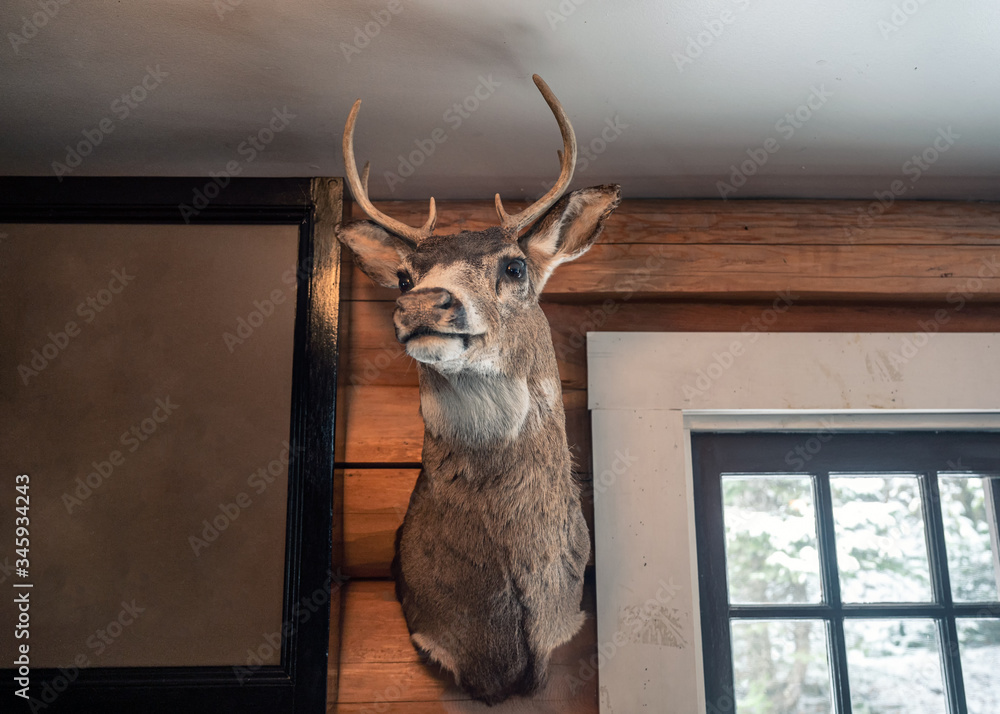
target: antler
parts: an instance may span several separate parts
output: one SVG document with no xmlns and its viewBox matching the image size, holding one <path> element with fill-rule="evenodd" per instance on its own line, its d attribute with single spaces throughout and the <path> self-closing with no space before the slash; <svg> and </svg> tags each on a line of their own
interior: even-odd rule
<svg viewBox="0 0 1000 714">
<path fill-rule="evenodd" d="M 519 213 L 513 215 L 507 214 L 503 208 L 499 192 L 494 201 L 503 230 L 516 236 L 519 231 L 536 220 L 557 201 L 570 183 L 574 172 L 577 155 L 577 150 L 575 134 L 568 118 L 561 104 L 541 77 L 535 73 L 533 80 L 556 118 L 563 140 L 563 151 L 558 152 L 561 166 L 561 173 L 555 185 L 538 201 Z"/>
<path fill-rule="evenodd" d="M 345 127 L 343 143 L 346 177 L 355 200 L 374 222 L 415 246 L 432 234 L 436 221 L 436 210 L 434 197 L 430 198 L 429 217 L 421 228 L 415 228 L 394 219 L 377 210 L 368 197 L 369 162 L 365 164 L 362 174 L 359 179 L 354 155 L 353 142 L 354 127 L 361 104 L 360 98 L 353 105 Z"/>
</svg>

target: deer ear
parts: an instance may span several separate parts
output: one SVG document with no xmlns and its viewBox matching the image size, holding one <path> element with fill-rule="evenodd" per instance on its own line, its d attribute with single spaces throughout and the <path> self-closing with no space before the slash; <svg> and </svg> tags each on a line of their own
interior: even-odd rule
<svg viewBox="0 0 1000 714">
<path fill-rule="evenodd" d="M 412 251 L 411 247 L 401 239 L 370 221 L 363 220 L 337 226 L 335 232 L 338 239 L 354 253 L 357 262 L 362 271 L 377 283 L 385 287 L 398 287 L 397 273 L 402 262 Z"/>
<path fill-rule="evenodd" d="M 621 202 L 620 185 L 604 185 L 575 191 L 561 198 L 518 242 L 528 258 L 533 280 L 539 292 L 555 268 L 560 264 L 577 258 L 585 253 L 596 241 L 602 231 L 604 222 Z"/>
</svg>

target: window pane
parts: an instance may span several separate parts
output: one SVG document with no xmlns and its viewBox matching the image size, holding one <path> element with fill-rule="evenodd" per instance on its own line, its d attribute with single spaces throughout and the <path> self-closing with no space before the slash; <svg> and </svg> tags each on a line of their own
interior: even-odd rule
<svg viewBox="0 0 1000 714">
<path fill-rule="evenodd" d="M 842 600 L 846 602 L 920 602 L 931 600 L 928 565 L 919 485 L 916 476 L 830 476 Z"/>
<path fill-rule="evenodd" d="M 960 655 L 968 709 L 968 714 L 995 714 L 1000 711 L 1000 679 L 997 675 L 997 668 L 1000 661 L 1000 620 L 972 619 L 959 619 L 957 623 Z"/>
<path fill-rule="evenodd" d="M 825 624 L 818 620 L 731 620 L 736 708 L 737 714 L 829 714 L 832 710 L 832 701 Z"/>
<path fill-rule="evenodd" d="M 722 482 L 726 536 L 726 552 L 730 603 L 817 603 L 821 601 L 816 529 L 813 500 L 812 478 L 808 476 L 766 476 L 724 475 Z"/>
<path fill-rule="evenodd" d="M 853 712 L 857 714 L 946 714 L 946 701 L 942 679 L 942 668 L 937 630 L 934 621 L 925 619 L 897 619 L 857 620 L 847 619 L 844 623 L 848 662 L 848 673 Z"/>
<path fill-rule="evenodd" d="M 952 592 L 954 601 L 998 601 L 998 578 L 995 566 L 995 553 L 991 541 L 987 507 L 986 488 L 987 477 L 975 476 L 942 476 L 938 478 Z"/>
</svg>

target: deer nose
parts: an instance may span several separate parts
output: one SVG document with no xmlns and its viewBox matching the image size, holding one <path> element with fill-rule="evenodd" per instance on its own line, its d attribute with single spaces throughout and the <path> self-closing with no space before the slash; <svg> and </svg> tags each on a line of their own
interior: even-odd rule
<svg viewBox="0 0 1000 714">
<path fill-rule="evenodd" d="M 400 312 L 405 312 L 409 309 L 428 310 L 446 310 L 452 307 L 454 300 L 452 294 L 444 288 L 424 288 L 411 291 L 400 296 L 396 301 Z"/>
</svg>

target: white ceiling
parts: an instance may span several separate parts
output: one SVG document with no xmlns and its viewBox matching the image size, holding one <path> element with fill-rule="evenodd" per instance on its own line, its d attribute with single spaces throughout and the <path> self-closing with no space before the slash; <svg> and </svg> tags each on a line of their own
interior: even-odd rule
<svg viewBox="0 0 1000 714">
<path fill-rule="evenodd" d="M 358 160 L 372 160 L 372 198 L 490 198 L 497 190 L 509 199 L 539 195 L 558 172 L 559 131 L 530 78 L 536 71 L 550 84 L 571 117 L 580 144 L 601 151 L 579 161 L 574 186 L 620 181 L 627 197 L 720 197 L 719 185 L 750 152 L 768 159 L 730 197 L 869 197 L 898 183 L 907 198 L 1000 198 L 1000 5 L 994 0 L 841 0 L 835 3 L 812 0 L 646 0 L 372 1 L 161 0 L 155 3 L 102 0 L 7 0 L 0 11 L 0 174 L 53 175 L 53 164 L 104 121 L 110 131 L 71 175 L 205 175 L 233 165 L 245 176 L 343 175 L 340 136 L 353 99 L 364 98 L 356 136 Z M 390 187 L 387 173 L 435 131 L 444 139 L 413 173 Z M 295 118 L 251 159 L 245 141 L 285 108 Z M 128 115 L 114 102 L 157 68 L 166 75 Z M 448 108 L 465 101 L 475 109 L 459 124 Z M 677 62 L 698 38 L 704 46 L 692 62 Z M 797 128 L 779 120 L 797 110 L 808 119 Z M 800 108 L 817 90 L 830 96 L 807 111 Z M 478 89 L 483 101 L 469 99 L 485 77 L 496 86 Z M 924 169 L 907 161 L 926 152 Z"/>
</svg>

